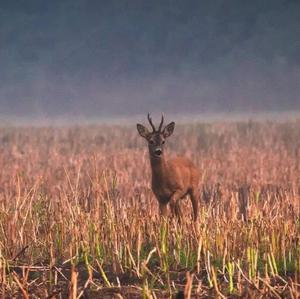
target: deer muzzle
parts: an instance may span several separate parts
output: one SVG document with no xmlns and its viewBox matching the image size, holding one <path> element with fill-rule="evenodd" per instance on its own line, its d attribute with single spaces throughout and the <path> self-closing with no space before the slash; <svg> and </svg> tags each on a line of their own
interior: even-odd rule
<svg viewBox="0 0 300 299">
<path fill-rule="evenodd" d="M 156 148 L 154 152 L 155 155 L 157 156 L 161 156 L 162 152 L 162 149 L 160 148 Z"/>
</svg>

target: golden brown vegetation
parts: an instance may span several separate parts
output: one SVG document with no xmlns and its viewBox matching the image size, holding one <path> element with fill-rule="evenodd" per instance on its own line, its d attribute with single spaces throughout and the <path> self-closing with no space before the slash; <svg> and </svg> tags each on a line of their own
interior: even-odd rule
<svg viewBox="0 0 300 299">
<path fill-rule="evenodd" d="M 174 295 L 180 290 L 189 298 L 221 297 L 247 298 L 298 298 L 300 290 L 300 122 L 278 123 L 234 123 L 196 124 L 177 127 L 168 144 L 168 154 L 181 153 L 192 159 L 201 172 L 201 201 L 198 221 L 194 224 L 191 217 L 190 201 L 184 201 L 186 215 L 180 226 L 174 218 L 166 222 L 160 219 L 157 202 L 150 188 L 150 169 L 147 150 L 144 143 L 137 135 L 135 126 L 123 128 L 115 126 L 56 128 L 1 128 L 0 133 L 0 291 L 2 297 L 59 298 L 167 298 Z"/>
</svg>

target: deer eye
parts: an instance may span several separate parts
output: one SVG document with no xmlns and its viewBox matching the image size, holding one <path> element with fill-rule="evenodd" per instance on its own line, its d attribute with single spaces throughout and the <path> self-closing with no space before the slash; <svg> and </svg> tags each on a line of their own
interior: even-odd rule
<svg viewBox="0 0 300 299">
<path fill-rule="evenodd" d="M 152 140 L 149 141 L 150 144 L 154 144 L 154 141 Z"/>
<path fill-rule="evenodd" d="M 165 144 L 165 140 L 164 141 L 163 139 L 162 144 Z"/>
</svg>

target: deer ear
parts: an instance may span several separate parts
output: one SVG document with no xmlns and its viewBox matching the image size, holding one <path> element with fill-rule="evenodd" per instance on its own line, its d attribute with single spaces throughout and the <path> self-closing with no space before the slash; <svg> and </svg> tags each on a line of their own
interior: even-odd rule
<svg viewBox="0 0 300 299">
<path fill-rule="evenodd" d="M 147 139 L 148 135 L 149 137 L 149 132 L 147 128 L 140 124 L 137 124 L 137 128 L 138 132 L 140 135 L 141 136 Z"/>
<path fill-rule="evenodd" d="M 166 138 L 172 135 L 173 132 L 175 127 L 175 122 L 172 122 L 168 124 L 164 129 L 162 133 L 165 138 Z"/>
</svg>

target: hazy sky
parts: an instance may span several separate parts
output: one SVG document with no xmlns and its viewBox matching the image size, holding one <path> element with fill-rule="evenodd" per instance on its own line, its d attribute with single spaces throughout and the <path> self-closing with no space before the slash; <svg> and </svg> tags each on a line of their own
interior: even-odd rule
<svg viewBox="0 0 300 299">
<path fill-rule="evenodd" d="M 288 110 L 300 109 L 300 0 L 261 0 L 243 1 L 239 0 L 193 1 L 152 1 L 147 0 L 113 1 L 53 0 L 49 1 L 13 0 L 0 2 L 0 116 L 57 117 L 95 117 L 143 114 L 149 111 L 170 113 L 213 112 L 225 111 Z"/>
</svg>

